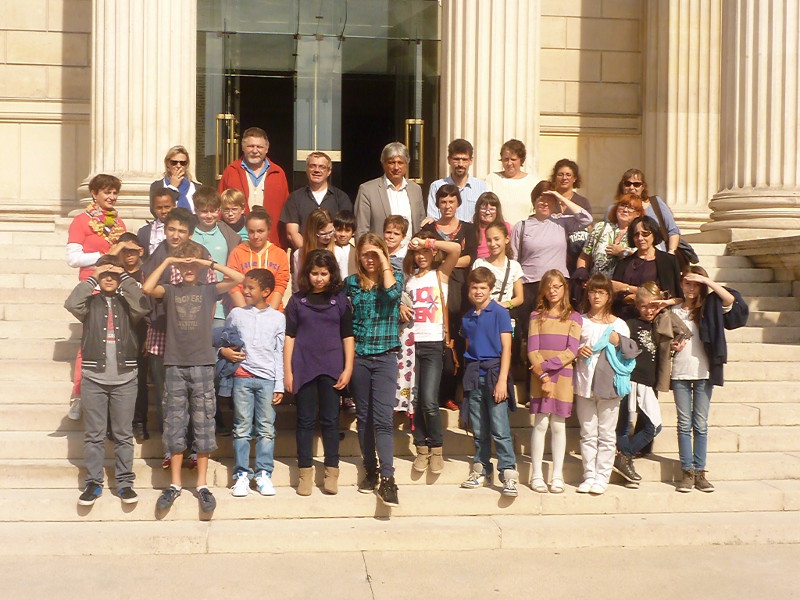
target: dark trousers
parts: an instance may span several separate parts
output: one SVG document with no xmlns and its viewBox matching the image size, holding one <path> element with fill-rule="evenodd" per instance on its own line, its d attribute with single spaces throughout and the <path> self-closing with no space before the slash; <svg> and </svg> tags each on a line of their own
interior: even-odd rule
<svg viewBox="0 0 800 600">
<path fill-rule="evenodd" d="M 454 375 L 442 372 L 440 367 L 440 382 L 438 388 L 438 396 L 439 404 L 443 406 L 448 400 L 456 401 L 457 393 L 457 388 L 460 383 L 464 363 L 463 356 L 466 349 L 466 341 L 459 335 L 461 320 L 464 313 L 458 312 L 452 312 L 448 311 L 448 315 L 450 326 L 450 335 L 454 343 L 456 355 L 462 368 Z"/>
<path fill-rule="evenodd" d="M 321 375 L 306 384 L 295 395 L 297 421 L 296 430 L 296 438 L 299 468 L 307 468 L 312 466 L 314 428 L 318 415 L 325 458 L 324 465 L 331 467 L 339 467 L 339 392 L 332 387 L 337 381 L 327 375 Z"/>
<path fill-rule="evenodd" d="M 652 442 L 661 429 L 660 425 L 657 429 L 644 412 L 637 405 L 636 414 L 636 424 L 631 438 L 630 416 L 628 408 L 628 398 L 624 397 L 621 401 L 618 422 L 616 429 L 617 439 L 617 449 L 628 457 L 632 457 L 641 452 L 648 454 L 652 448 Z"/>
<path fill-rule="evenodd" d="M 442 377 L 443 357 L 443 342 L 417 342 L 415 346 L 416 386 L 413 439 L 415 446 L 442 447 L 443 443 L 442 425 L 438 399 L 439 384 Z"/>
<path fill-rule="evenodd" d="M 148 356 L 144 355 L 140 355 L 137 361 L 138 369 L 138 376 L 137 393 L 134 410 L 133 423 L 147 428 L 147 418 L 149 407 L 148 372 Z"/>
<path fill-rule="evenodd" d="M 350 388 L 356 403 L 357 426 L 360 446 L 365 470 L 369 473 L 378 471 L 378 461 L 376 451 L 380 462 L 380 473 L 382 477 L 390 477 L 394 476 L 393 455 L 393 423 L 398 374 L 398 352 L 387 352 L 382 354 L 365 356 L 355 355 L 354 369 L 350 384 Z"/>
</svg>

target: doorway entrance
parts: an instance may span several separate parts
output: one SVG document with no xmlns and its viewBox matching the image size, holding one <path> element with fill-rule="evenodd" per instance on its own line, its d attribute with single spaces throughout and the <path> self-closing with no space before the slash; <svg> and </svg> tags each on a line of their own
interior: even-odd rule
<svg viewBox="0 0 800 600">
<path fill-rule="evenodd" d="M 436 0 L 198 0 L 197 175 L 203 183 L 216 181 L 227 163 L 240 155 L 239 134 L 249 126 L 264 127 L 270 138 L 269 158 L 285 169 L 292 190 L 305 184 L 305 156 L 316 149 L 330 154 L 334 161 L 332 182 L 354 198 L 359 184 L 380 175 L 380 151 L 387 142 L 398 140 L 408 144 L 412 159 L 409 177 L 426 184 L 437 178 L 440 3 Z"/>
</svg>

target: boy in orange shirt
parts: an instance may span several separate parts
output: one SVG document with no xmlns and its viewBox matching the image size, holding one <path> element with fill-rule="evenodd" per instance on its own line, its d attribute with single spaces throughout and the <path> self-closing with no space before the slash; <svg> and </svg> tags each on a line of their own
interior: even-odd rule
<svg viewBox="0 0 800 600">
<path fill-rule="evenodd" d="M 282 299 L 287 288 L 290 276 L 288 255 L 283 249 L 272 243 L 268 239 L 272 224 L 271 216 L 264 211 L 254 208 L 247 217 L 246 226 L 249 241 L 243 242 L 232 251 L 229 257 L 227 266 L 243 274 L 254 268 L 265 268 L 274 274 L 275 282 L 275 287 L 268 299 L 269 305 L 273 308 L 283 311 Z M 229 292 L 233 305 L 237 307 L 242 307 L 246 306 L 240 285 Z"/>
</svg>

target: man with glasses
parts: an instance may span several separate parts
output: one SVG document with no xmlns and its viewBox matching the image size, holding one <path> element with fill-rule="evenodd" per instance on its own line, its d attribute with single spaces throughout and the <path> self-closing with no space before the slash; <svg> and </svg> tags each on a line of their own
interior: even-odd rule
<svg viewBox="0 0 800 600">
<path fill-rule="evenodd" d="M 233 188 L 238 189 L 244 193 L 246 199 L 245 214 L 249 214 L 251 206 L 262 206 L 271 217 L 272 227 L 269 233 L 269 241 L 282 247 L 287 246 L 284 232 L 279 232 L 278 223 L 281 212 L 289 194 L 287 179 L 282 168 L 268 159 L 269 141 L 264 130 L 257 127 L 250 127 L 242 133 L 242 158 L 234 161 L 225 168 L 219 183 L 218 190 L 221 194 L 226 189 Z"/>
<path fill-rule="evenodd" d="M 452 141 L 448 146 L 448 162 L 450 166 L 450 176 L 435 181 L 430 185 L 427 206 L 427 216 L 436 221 L 441 217 L 435 199 L 435 195 L 439 188 L 446 184 L 452 184 L 458 187 L 462 202 L 456 212 L 456 216 L 460 221 L 472 222 L 478 197 L 487 190 L 486 184 L 483 180 L 469 176 L 469 170 L 473 162 L 473 145 L 465 139 L 458 139 Z"/>
<path fill-rule="evenodd" d="M 332 171 L 332 159 L 323 152 L 316 151 L 310 153 L 306 159 L 306 171 L 308 184 L 290 194 L 283 208 L 280 219 L 285 226 L 290 245 L 296 250 L 302 249 L 305 224 L 309 214 L 318 208 L 325 208 L 334 216 L 344 210 L 353 211 L 353 203 L 345 192 L 329 184 L 329 178 Z"/>
</svg>

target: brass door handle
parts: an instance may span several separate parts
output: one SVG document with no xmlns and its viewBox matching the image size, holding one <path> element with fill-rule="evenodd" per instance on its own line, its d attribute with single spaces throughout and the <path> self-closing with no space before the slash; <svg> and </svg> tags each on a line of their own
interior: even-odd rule
<svg viewBox="0 0 800 600">
<path fill-rule="evenodd" d="M 238 153 L 237 121 L 235 115 L 228 113 L 221 113 L 216 115 L 216 137 L 215 160 L 215 179 L 220 181 L 223 171 L 227 165 L 234 161 Z"/>
</svg>

